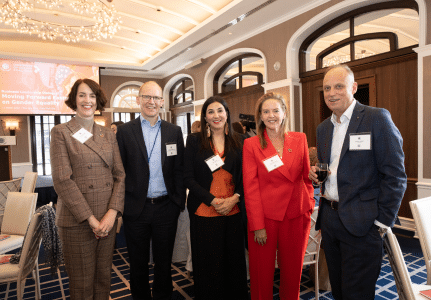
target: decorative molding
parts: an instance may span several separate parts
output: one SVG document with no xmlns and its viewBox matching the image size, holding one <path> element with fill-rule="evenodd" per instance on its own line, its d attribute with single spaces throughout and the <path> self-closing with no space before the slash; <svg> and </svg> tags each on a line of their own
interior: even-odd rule
<svg viewBox="0 0 431 300">
<path fill-rule="evenodd" d="M 242 54 L 249 53 L 255 53 L 260 55 L 264 61 L 264 67 L 265 71 L 263 75 L 263 81 L 266 82 L 267 80 L 267 76 L 268 72 L 267 67 L 267 61 L 266 57 L 262 51 L 254 48 L 237 48 L 239 49 L 234 49 L 222 55 L 216 60 L 212 63 L 206 71 L 204 78 L 204 98 L 206 99 L 213 96 L 213 80 L 215 75 L 220 68 L 227 62 L 231 59 Z"/>
<path fill-rule="evenodd" d="M 222 46 L 216 48 L 209 52 L 205 53 L 204 58 L 206 58 L 216 54 L 222 51 L 238 44 L 261 33 L 296 17 L 330 1 L 331 0 L 317 0 L 312 3 L 292 12 L 292 13 L 285 15 L 253 31 L 250 31 L 248 34 L 244 35 L 240 38 L 234 40 L 228 43 L 223 43 Z"/>
<path fill-rule="evenodd" d="M 415 48 L 413 49 L 418 55 L 423 57 L 431 55 L 431 44 L 424 46 Z"/>
<path fill-rule="evenodd" d="M 163 92 L 163 97 L 165 101 L 164 103 L 165 109 L 168 110 L 170 109 L 170 103 L 169 96 L 170 90 L 175 83 L 180 79 L 184 77 L 190 78 L 192 81 L 194 89 L 196 88 L 194 78 L 188 74 L 178 74 L 174 76 L 164 85 Z"/>
<path fill-rule="evenodd" d="M 136 69 L 136 70 L 132 69 L 128 70 L 124 69 L 108 68 L 100 68 L 100 75 L 107 76 L 114 76 L 127 77 L 142 78 L 163 79 L 164 77 L 165 76 L 151 74 L 153 75 L 148 75 L 146 70 L 140 70 Z"/>
<path fill-rule="evenodd" d="M 401 225 L 394 225 L 395 228 L 399 228 L 405 230 L 415 232 L 414 238 L 418 238 L 418 236 L 416 230 L 416 226 L 414 220 L 414 219 L 402 217 L 399 217 L 399 218 Z"/>
<path fill-rule="evenodd" d="M 299 85 L 299 80 L 292 80 L 290 77 L 289 79 L 285 79 L 268 83 L 262 85 L 263 88 L 264 86 L 265 92 L 265 93 L 270 90 L 293 85 Z"/>
<path fill-rule="evenodd" d="M 431 191 L 431 181 L 427 182 L 421 181 L 419 183 L 419 181 L 415 184 L 419 187 L 417 188 L 421 187 L 419 188 L 430 189 Z"/>
</svg>

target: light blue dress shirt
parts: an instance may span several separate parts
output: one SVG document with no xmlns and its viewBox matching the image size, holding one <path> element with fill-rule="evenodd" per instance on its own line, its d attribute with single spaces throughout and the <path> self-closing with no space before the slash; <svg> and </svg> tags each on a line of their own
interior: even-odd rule
<svg viewBox="0 0 431 300">
<path fill-rule="evenodd" d="M 155 125 L 151 126 L 149 121 L 148 121 L 141 116 L 140 117 L 142 130 L 147 152 L 150 173 L 148 190 L 147 197 L 152 198 L 161 197 L 159 196 L 167 195 L 167 191 L 164 180 L 162 168 L 161 149 L 161 120 L 159 116 Z"/>
</svg>

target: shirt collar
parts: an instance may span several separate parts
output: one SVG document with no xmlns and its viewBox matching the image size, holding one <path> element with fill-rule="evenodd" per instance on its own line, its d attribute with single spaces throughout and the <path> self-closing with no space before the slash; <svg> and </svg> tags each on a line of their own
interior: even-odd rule
<svg viewBox="0 0 431 300">
<path fill-rule="evenodd" d="M 140 115 L 140 120 L 142 125 L 147 125 L 145 126 L 152 127 L 159 126 L 160 122 L 161 124 L 161 119 L 159 115 L 158 118 L 154 126 L 151 126 L 150 122 L 144 118 L 142 117 L 144 116 Z"/>
<path fill-rule="evenodd" d="M 340 118 L 341 123 L 343 123 L 350 120 L 352 116 L 354 108 L 356 104 L 356 100 L 354 98 L 352 102 L 350 105 L 342 115 Z M 331 121 L 335 127 L 336 124 L 341 124 L 337 122 L 337 116 L 333 113 L 332 113 L 331 117 Z"/>
</svg>

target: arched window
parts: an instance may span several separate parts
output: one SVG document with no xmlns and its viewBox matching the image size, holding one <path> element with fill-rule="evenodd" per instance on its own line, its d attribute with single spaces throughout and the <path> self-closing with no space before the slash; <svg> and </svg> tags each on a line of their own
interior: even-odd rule
<svg viewBox="0 0 431 300">
<path fill-rule="evenodd" d="M 112 104 L 113 112 L 113 122 L 120 121 L 127 122 L 134 119 L 139 116 L 140 109 L 136 102 L 136 97 L 138 96 L 139 90 L 141 83 L 130 83 L 121 87 L 116 93 L 113 98 Z"/>
<path fill-rule="evenodd" d="M 316 70 L 333 65 L 348 62 L 367 59 L 371 60 L 384 59 L 383 55 L 390 56 L 402 55 L 408 52 L 419 43 L 419 24 L 418 7 L 416 1 L 410 0 L 402 0 L 375 4 L 360 8 L 343 15 L 329 22 L 317 30 L 304 41 L 299 50 L 300 73 Z"/>
<path fill-rule="evenodd" d="M 188 102 L 194 100 L 194 89 L 193 82 L 190 78 L 186 77 L 184 77 L 180 79 L 171 87 L 169 94 L 170 106 L 173 107 L 191 103 L 192 102 Z"/>
<path fill-rule="evenodd" d="M 218 72 L 214 75 L 213 90 L 214 95 L 228 92 L 256 85 L 263 85 L 264 62 L 263 59 L 259 54 L 253 53 L 246 53 L 232 59 L 222 66 Z"/>
</svg>

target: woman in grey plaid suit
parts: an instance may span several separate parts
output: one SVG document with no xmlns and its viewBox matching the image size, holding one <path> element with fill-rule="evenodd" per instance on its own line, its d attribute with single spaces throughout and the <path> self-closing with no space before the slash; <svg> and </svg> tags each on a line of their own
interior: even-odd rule
<svg viewBox="0 0 431 300">
<path fill-rule="evenodd" d="M 69 276 L 69 286 L 71 299 L 101 299 L 105 300 L 109 298 L 111 269 L 116 231 L 116 219 L 122 214 L 124 205 L 125 175 L 115 135 L 110 129 L 94 124 L 94 114 L 96 110 L 102 111 L 107 101 L 103 92 L 97 83 L 89 79 L 81 79 L 76 81 L 69 94 L 66 104 L 72 109 L 76 111 L 76 115 L 70 122 L 55 126 L 51 132 L 51 164 L 54 187 L 58 195 L 58 203 L 56 221 L 63 245 L 66 270 Z"/>
</svg>

